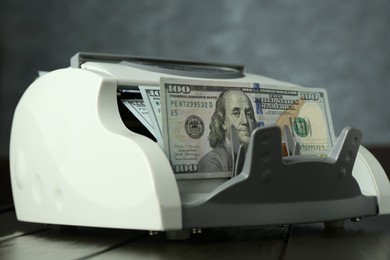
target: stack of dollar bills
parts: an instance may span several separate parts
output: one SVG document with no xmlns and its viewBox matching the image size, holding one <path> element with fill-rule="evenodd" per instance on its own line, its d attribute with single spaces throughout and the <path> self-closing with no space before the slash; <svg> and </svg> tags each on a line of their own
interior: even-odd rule
<svg viewBox="0 0 390 260">
<path fill-rule="evenodd" d="M 217 178 L 230 177 L 234 167 L 231 141 L 232 131 L 236 131 L 240 145 L 247 146 L 250 140 L 251 132 L 257 127 L 277 125 L 284 131 L 289 130 L 290 135 L 295 143 L 299 144 L 298 154 L 305 156 L 326 156 L 334 144 L 335 137 L 326 89 L 299 87 L 281 84 L 277 85 L 265 84 L 257 82 L 250 83 L 208 80 L 195 80 L 172 78 L 161 78 L 159 86 L 138 86 L 143 99 L 122 99 L 124 104 L 153 135 L 171 163 L 173 171 L 178 178 Z M 282 135 L 283 143 L 286 136 Z"/>
</svg>

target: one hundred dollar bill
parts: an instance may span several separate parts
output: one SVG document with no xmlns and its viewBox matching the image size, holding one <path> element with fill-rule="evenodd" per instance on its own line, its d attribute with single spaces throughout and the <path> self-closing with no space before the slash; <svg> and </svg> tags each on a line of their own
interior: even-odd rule
<svg viewBox="0 0 390 260">
<path fill-rule="evenodd" d="M 151 119 L 144 102 L 142 99 L 123 99 L 122 102 L 129 110 L 147 129 L 156 139 L 158 143 L 162 143 L 161 136 L 161 135 L 156 133 L 156 131 L 153 126 L 152 123 Z"/>
<path fill-rule="evenodd" d="M 241 144 L 245 146 L 249 143 L 251 132 L 257 127 L 279 125 L 282 130 L 287 126 L 292 134 L 294 141 L 299 143 L 300 155 L 317 156 L 327 155 L 332 147 L 335 138 L 326 90 L 317 88 L 308 88 L 256 83 L 239 83 L 219 81 L 191 80 L 162 78 L 160 82 L 161 96 L 164 149 L 178 178 L 215 178 L 231 176 L 233 167 L 232 150 L 230 146 L 231 126 L 235 128 Z"/>
<path fill-rule="evenodd" d="M 155 131 L 156 135 L 159 135 L 159 139 L 162 140 L 162 121 L 161 110 L 160 91 L 160 87 L 158 86 L 139 86 L 139 89 L 146 107 L 148 111 L 153 127 Z M 162 141 L 158 144 L 163 148 L 163 144 Z"/>
</svg>

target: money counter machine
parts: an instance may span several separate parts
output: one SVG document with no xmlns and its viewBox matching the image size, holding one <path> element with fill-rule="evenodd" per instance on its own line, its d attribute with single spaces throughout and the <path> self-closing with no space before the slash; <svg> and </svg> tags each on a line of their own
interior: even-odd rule
<svg viewBox="0 0 390 260">
<path fill-rule="evenodd" d="M 125 109 L 119 100 L 123 96 L 136 94 L 140 85 L 159 86 L 160 77 L 216 80 L 230 82 L 256 82 L 282 84 L 295 87 L 294 85 L 252 74 L 245 73 L 242 66 L 150 59 L 103 54 L 79 53 L 72 58 L 70 67 L 49 72 L 35 80 L 23 95 L 15 111 L 11 133 L 10 154 L 11 180 L 17 218 L 22 221 L 64 225 L 116 228 L 167 232 L 168 236 L 173 238 L 188 234 L 193 230 L 210 228 L 309 223 L 341 223 L 345 220 L 377 215 L 390 214 L 390 183 L 382 167 L 370 152 L 360 145 L 361 133 L 357 130 L 347 127 L 342 131 L 328 155 L 323 158 L 311 158 L 297 155 L 282 158 L 281 145 L 281 129 L 277 127 L 258 127 L 252 134 L 246 152 L 235 148 L 237 160 L 234 177 L 209 179 L 182 179 L 175 176 L 167 156 L 150 133 Z M 288 145 L 292 151 L 295 143 L 290 141 Z"/>
</svg>

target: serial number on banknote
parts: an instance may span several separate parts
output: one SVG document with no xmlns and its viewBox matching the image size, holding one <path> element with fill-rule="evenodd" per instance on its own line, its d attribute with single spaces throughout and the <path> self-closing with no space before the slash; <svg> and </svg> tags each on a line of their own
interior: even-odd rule
<svg viewBox="0 0 390 260">
<path fill-rule="evenodd" d="M 328 150 L 329 147 L 325 145 L 321 144 L 302 144 L 300 145 L 301 151 L 324 151 Z"/>
<path fill-rule="evenodd" d="M 213 102 L 201 101 L 190 101 L 176 100 L 172 100 L 170 103 L 171 107 L 182 108 L 213 108 Z"/>
</svg>

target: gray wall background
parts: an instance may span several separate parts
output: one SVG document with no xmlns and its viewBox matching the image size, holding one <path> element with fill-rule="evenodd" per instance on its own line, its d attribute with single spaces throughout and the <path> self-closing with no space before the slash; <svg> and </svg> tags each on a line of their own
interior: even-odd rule
<svg viewBox="0 0 390 260">
<path fill-rule="evenodd" d="M 340 132 L 345 125 L 351 125 L 363 131 L 363 143 L 367 145 L 390 145 L 390 117 L 388 113 L 390 94 L 390 0 L 332 0 L 324 1 L 302 0 L 261 1 L 257 0 L 221 0 L 205 1 L 173 0 L 160 1 L 156 0 L 128 1 L 66 0 L 0 0 L 1 47 L 0 66 L 0 156 L 8 156 L 9 138 L 13 112 L 22 94 L 37 75 L 37 70 L 51 70 L 69 66 L 69 58 L 79 51 L 101 52 L 177 59 L 246 64 L 248 72 L 254 73 L 310 87 L 320 87 L 328 90 L 336 134 Z"/>
</svg>

